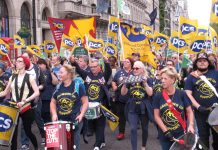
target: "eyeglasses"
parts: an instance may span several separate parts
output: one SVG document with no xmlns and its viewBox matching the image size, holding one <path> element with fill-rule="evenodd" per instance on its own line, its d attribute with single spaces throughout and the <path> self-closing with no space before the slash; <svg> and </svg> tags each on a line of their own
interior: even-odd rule
<svg viewBox="0 0 218 150">
<path fill-rule="evenodd" d="M 172 59 L 177 59 L 177 57 L 172 57 Z"/>
<path fill-rule="evenodd" d="M 168 66 L 173 66 L 173 64 L 165 64 Z"/>
<path fill-rule="evenodd" d="M 141 68 L 135 67 L 134 66 L 133 70 L 139 70 Z"/>
</svg>

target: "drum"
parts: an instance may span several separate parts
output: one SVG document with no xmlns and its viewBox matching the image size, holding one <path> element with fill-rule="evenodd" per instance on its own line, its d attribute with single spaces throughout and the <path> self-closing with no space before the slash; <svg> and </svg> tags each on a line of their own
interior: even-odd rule
<svg viewBox="0 0 218 150">
<path fill-rule="evenodd" d="M 217 116 L 218 112 L 218 106 L 216 105 L 215 107 L 210 113 L 208 117 L 208 122 L 211 127 L 218 133 L 218 114 Z"/>
<path fill-rule="evenodd" d="M 19 114 L 19 110 L 17 108 L 5 105 L 0 105 L 0 145 L 10 146 L 11 145 L 11 141 L 16 127 Z"/>
<path fill-rule="evenodd" d="M 96 119 L 100 117 L 101 116 L 101 112 L 100 103 L 98 102 L 89 102 L 89 107 L 85 115 L 85 118 L 89 120 Z"/>
<path fill-rule="evenodd" d="M 44 125 L 44 129 L 46 133 L 45 148 L 45 149 L 50 150 L 71 150 L 76 149 L 76 145 L 75 147 L 74 142 L 73 133 L 74 127 L 73 123 L 65 121 L 58 121 L 54 122 L 51 122 L 47 123 Z"/>
<path fill-rule="evenodd" d="M 185 143 L 181 144 L 177 142 L 174 142 L 170 148 L 170 150 L 195 150 L 196 145 L 198 141 L 198 139 L 197 135 L 191 133 L 187 133 L 183 135 L 179 138 L 177 139 L 180 140 L 184 140 L 184 142 Z"/>
</svg>

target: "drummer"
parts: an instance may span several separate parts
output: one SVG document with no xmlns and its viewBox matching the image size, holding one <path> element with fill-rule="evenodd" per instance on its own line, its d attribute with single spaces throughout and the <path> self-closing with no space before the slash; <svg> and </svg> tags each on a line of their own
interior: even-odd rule
<svg viewBox="0 0 218 150">
<path fill-rule="evenodd" d="M 77 122 L 79 123 L 74 132 L 74 143 L 76 146 L 76 150 L 80 150 L 80 133 L 82 126 L 82 120 L 87 110 L 88 106 L 88 98 L 86 95 L 85 87 L 83 83 L 80 83 L 78 86 L 73 79 L 74 79 L 75 75 L 75 70 L 71 65 L 65 64 L 60 68 L 59 77 L 61 84 L 57 86 L 50 103 L 50 109 L 51 113 L 52 121 L 56 121 L 60 120 L 64 121 Z"/>
<path fill-rule="evenodd" d="M 187 130 L 187 132 L 195 133 L 194 132 L 194 123 L 193 118 L 194 120 L 193 112 L 191 107 L 191 103 L 185 92 L 175 88 L 174 84 L 178 78 L 178 76 L 175 67 L 165 67 L 165 68 L 161 70 L 160 74 L 161 76 L 162 88 L 162 92 L 156 94 L 153 99 L 154 115 L 155 120 L 159 128 L 158 130 L 160 143 L 163 150 L 169 150 L 171 146 L 173 143 L 174 138 L 177 138 L 184 134 L 186 130 L 186 121 L 184 118 L 185 114 L 189 123 Z M 171 101 L 171 105 L 173 104 L 174 107 L 177 111 L 179 113 L 180 119 L 177 119 L 177 115 L 173 115 L 175 114 L 170 110 L 168 105 L 169 99 L 167 99 L 163 97 L 163 92 L 168 95 Z"/>
<path fill-rule="evenodd" d="M 201 79 L 200 80 L 200 75 L 204 75 L 206 78 L 213 85 L 217 92 L 218 86 L 218 73 L 215 69 L 213 64 L 209 61 L 208 55 L 205 53 L 199 53 L 196 59 L 193 64 L 193 69 L 194 71 L 188 76 L 186 81 L 185 84 L 185 89 L 187 94 L 192 102 L 193 107 L 194 105 L 195 118 L 197 123 L 198 131 L 200 139 L 204 144 L 206 146 L 209 148 L 210 144 L 209 145 L 210 133 L 212 132 L 213 141 L 212 146 L 214 150 L 218 150 L 218 133 L 217 133 L 211 128 L 207 122 L 207 119 L 209 115 L 211 107 L 212 107 L 214 103 L 218 103 L 218 99 L 216 95 L 215 95 L 213 91 L 207 83 Z"/>
<path fill-rule="evenodd" d="M 30 67 L 30 61 L 27 57 L 23 56 L 21 56 L 17 58 L 16 63 L 17 74 L 13 74 L 11 78 L 10 78 L 6 88 L 3 92 L 0 92 L 0 97 L 2 97 L 6 95 L 11 91 L 12 95 L 12 100 L 16 102 L 17 102 L 17 107 L 21 109 L 26 105 L 29 104 L 30 107 L 30 102 L 34 100 L 38 95 L 39 97 L 39 90 L 36 83 L 35 79 L 25 71 Z M 24 130 L 26 134 L 31 141 L 33 145 L 35 150 L 38 150 L 37 140 L 35 135 L 31 132 L 31 127 L 34 121 L 34 113 L 33 109 L 26 109 L 26 111 L 22 113 L 21 111 L 20 116 L 22 118 L 22 122 L 24 127 Z M 13 150 L 17 150 L 17 126 L 15 132 L 13 136 L 11 149 Z"/>
</svg>

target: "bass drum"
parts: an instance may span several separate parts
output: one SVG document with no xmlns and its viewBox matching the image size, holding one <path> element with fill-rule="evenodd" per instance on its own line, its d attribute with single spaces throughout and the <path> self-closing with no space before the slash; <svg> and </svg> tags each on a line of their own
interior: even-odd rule
<svg viewBox="0 0 218 150">
<path fill-rule="evenodd" d="M 195 134 L 189 133 L 187 133 L 183 135 L 179 138 L 177 139 L 180 140 L 184 140 L 184 144 L 181 144 L 177 142 L 174 142 L 170 148 L 170 150 L 195 150 L 197 142 L 198 142 L 198 136 Z"/>
</svg>

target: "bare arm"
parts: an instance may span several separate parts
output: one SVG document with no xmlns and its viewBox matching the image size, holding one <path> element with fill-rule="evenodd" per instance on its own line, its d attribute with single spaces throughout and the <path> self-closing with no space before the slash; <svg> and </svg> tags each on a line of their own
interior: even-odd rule
<svg viewBox="0 0 218 150">
<path fill-rule="evenodd" d="M 116 82 L 112 81 L 112 83 L 111 83 L 113 91 L 116 91 L 118 88 Z"/>
<path fill-rule="evenodd" d="M 189 124 L 188 128 L 188 132 L 194 133 L 194 116 L 191 106 L 188 106 L 186 109 L 186 113 L 188 118 Z"/>
<path fill-rule="evenodd" d="M 128 91 L 127 86 L 126 88 L 126 84 L 123 84 L 122 88 L 121 89 L 121 95 L 126 95 Z"/>
<path fill-rule="evenodd" d="M 56 108 L 56 100 L 53 98 L 52 97 L 50 104 L 50 110 L 52 121 L 57 121 L 58 120 Z"/>
<path fill-rule="evenodd" d="M 166 126 L 164 124 L 160 116 L 160 110 L 158 109 L 154 109 L 154 118 L 157 124 L 162 131 L 165 132 L 168 130 Z"/>
<path fill-rule="evenodd" d="M 88 96 L 83 96 L 81 97 L 82 105 L 80 114 L 76 117 L 76 121 L 77 119 L 80 123 L 82 120 L 82 119 L 84 116 L 88 108 Z"/>
<path fill-rule="evenodd" d="M 196 108 L 198 108 L 200 105 L 195 99 L 192 95 L 192 91 L 190 90 L 185 90 L 185 91 L 187 95 L 191 101 L 193 106 Z"/>
<path fill-rule="evenodd" d="M 57 85 L 59 82 L 59 81 L 57 77 L 57 75 L 56 77 L 52 71 L 51 75 L 52 79 L 52 83 L 53 85 Z"/>
<path fill-rule="evenodd" d="M 152 96 L 153 95 L 153 91 L 152 87 L 149 86 L 147 82 L 142 83 L 144 84 L 145 90 L 148 95 L 148 96 Z"/>
</svg>

